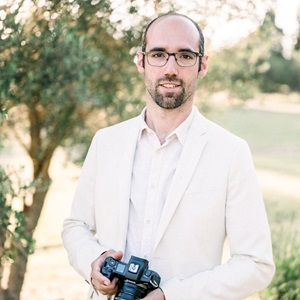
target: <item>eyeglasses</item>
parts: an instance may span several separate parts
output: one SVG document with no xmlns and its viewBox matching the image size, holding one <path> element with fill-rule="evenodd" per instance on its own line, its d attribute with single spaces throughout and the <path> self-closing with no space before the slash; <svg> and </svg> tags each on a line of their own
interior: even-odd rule
<svg viewBox="0 0 300 300">
<path fill-rule="evenodd" d="M 151 51 L 147 52 L 142 52 L 147 58 L 149 65 L 157 67 L 161 67 L 165 66 L 171 56 L 175 56 L 174 57 L 178 65 L 182 67 L 191 67 L 195 65 L 198 57 L 202 57 L 204 55 L 203 54 L 191 51 L 183 51 L 171 53 L 163 51 Z"/>
</svg>

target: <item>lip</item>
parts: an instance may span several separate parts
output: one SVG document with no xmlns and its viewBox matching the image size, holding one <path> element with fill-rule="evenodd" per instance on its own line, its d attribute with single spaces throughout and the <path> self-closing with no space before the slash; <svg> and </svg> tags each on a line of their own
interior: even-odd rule
<svg viewBox="0 0 300 300">
<path fill-rule="evenodd" d="M 176 82 L 166 82 L 168 81 L 159 83 L 159 86 L 164 89 L 170 91 L 176 90 L 181 87 L 181 84 Z"/>
</svg>

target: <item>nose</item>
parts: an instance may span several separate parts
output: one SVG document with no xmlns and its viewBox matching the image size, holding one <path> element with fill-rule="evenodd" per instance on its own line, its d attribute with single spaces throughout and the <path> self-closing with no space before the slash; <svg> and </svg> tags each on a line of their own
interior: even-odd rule
<svg viewBox="0 0 300 300">
<path fill-rule="evenodd" d="M 170 55 L 166 64 L 164 68 L 164 71 L 165 75 L 169 75 L 170 76 L 178 75 L 178 65 L 175 58 L 175 55 Z"/>
</svg>

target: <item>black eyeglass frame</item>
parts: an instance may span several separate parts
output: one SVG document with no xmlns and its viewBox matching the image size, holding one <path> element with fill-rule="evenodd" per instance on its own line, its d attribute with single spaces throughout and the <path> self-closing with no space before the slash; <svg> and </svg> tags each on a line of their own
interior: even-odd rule
<svg viewBox="0 0 300 300">
<path fill-rule="evenodd" d="M 170 56 L 174 56 L 176 63 L 181 67 L 192 67 L 196 65 L 197 59 L 196 59 L 194 64 L 190 66 L 183 66 L 178 63 L 178 59 L 176 58 L 176 54 L 185 53 L 191 53 L 195 55 L 197 56 L 195 57 L 200 57 L 200 61 L 204 55 L 204 54 L 188 50 L 189 51 L 184 51 L 172 52 L 172 53 L 165 51 L 160 51 L 154 50 L 150 51 L 143 51 L 140 53 L 147 57 L 148 64 L 154 67 L 162 67 L 166 65 L 170 57 Z M 168 57 L 163 65 L 159 66 L 153 65 L 149 63 L 148 54 L 152 53 L 154 52 L 158 52 L 165 53 L 169 56 Z"/>
</svg>

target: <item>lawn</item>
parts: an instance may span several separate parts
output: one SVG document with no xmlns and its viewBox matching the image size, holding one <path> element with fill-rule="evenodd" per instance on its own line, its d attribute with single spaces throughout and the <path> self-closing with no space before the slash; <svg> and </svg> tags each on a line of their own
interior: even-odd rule
<svg viewBox="0 0 300 300">
<path fill-rule="evenodd" d="M 255 164 L 258 168 L 263 168 L 290 175 L 300 176 L 300 117 L 298 114 L 274 112 L 258 110 L 238 108 L 230 108 L 224 111 L 215 111 L 209 113 L 209 118 L 213 120 L 237 135 L 247 140 L 252 151 Z"/>
</svg>

